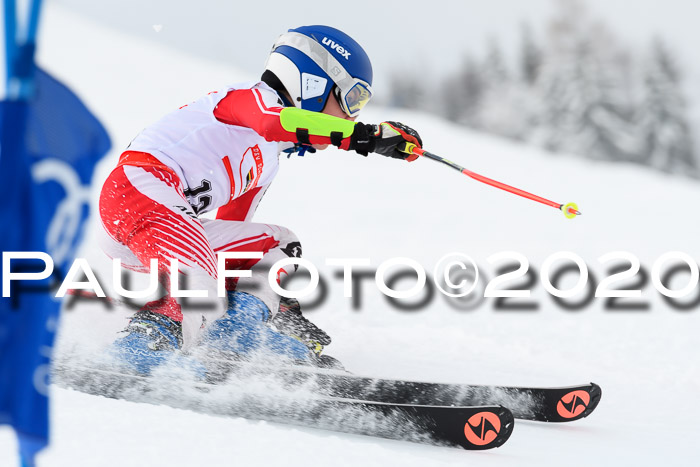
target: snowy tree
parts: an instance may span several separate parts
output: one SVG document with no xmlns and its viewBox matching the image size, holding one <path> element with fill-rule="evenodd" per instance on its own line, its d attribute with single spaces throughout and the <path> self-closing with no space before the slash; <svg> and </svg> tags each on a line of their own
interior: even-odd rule
<svg viewBox="0 0 700 467">
<path fill-rule="evenodd" d="M 507 82 L 510 78 L 510 74 L 507 66 L 505 62 L 504 56 L 498 41 L 494 38 L 490 38 L 487 44 L 487 52 L 482 65 L 482 73 L 483 79 L 487 86 L 497 87 Z"/>
<path fill-rule="evenodd" d="M 507 65 L 500 47 L 495 40 L 491 40 L 488 47 L 488 51 L 481 67 L 481 79 L 483 84 L 482 97 L 476 118 L 475 127 L 479 129 L 514 139 L 524 139 L 528 131 L 530 116 L 529 92 L 525 90 L 522 82 L 517 78 L 517 74 L 512 73 Z"/>
<path fill-rule="evenodd" d="M 491 37 L 488 43 L 487 53 L 478 71 L 482 85 L 482 95 L 480 104 L 474 117 L 473 126 L 478 129 L 502 135 L 507 136 L 507 125 L 508 115 L 511 110 L 508 106 L 505 94 L 510 78 L 510 74 L 506 66 L 502 51 L 497 41 Z"/>
<path fill-rule="evenodd" d="M 533 85 L 536 81 L 539 74 L 543 58 L 542 51 L 535 42 L 533 35 L 531 26 L 524 22 L 521 26 L 520 63 L 520 71 L 523 81 L 528 85 Z"/>
<path fill-rule="evenodd" d="M 629 75 L 626 68 L 629 61 L 616 45 L 616 40 L 605 26 L 589 19 L 578 0 L 561 1 L 561 11 L 550 24 L 549 47 L 536 84 L 541 106 L 538 112 L 537 130 L 531 135 L 531 141 L 554 151 L 578 154 L 597 159 L 629 159 L 629 154 L 639 151 L 639 140 L 632 124 L 633 109 L 629 83 L 625 81 Z"/>
<path fill-rule="evenodd" d="M 463 65 L 457 74 L 447 79 L 442 89 L 442 113 L 449 119 L 473 128 L 511 138 L 522 139 L 526 136 L 530 118 L 529 108 L 533 106 L 526 101 L 532 99 L 525 90 L 523 85 L 509 69 L 500 46 L 494 39 L 488 42 L 488 51 L 482 60 L 476 60 L 469 56 L 465 57 Z"/>
<path fill-rule="evenodd" d="M 475 129 L 530 142 L 550 150 L 603 160 L 627 161 L 651 166 L 661 170 L 700 176 L 700 162 L 695 156 L 681 76 L 673 56 L 660 40 L 655 40 L 642 67 L 639 59 L 621 45 L 609 28 L 589 15 L 581 0 L 557 0 L 557 11 L 549 24 L 546 40 L 537 42 L 528 24 L 522 25 L 520 50 L 515 66 L 509 65 L 497 41 L 490 39 L 482 58 L 465 55 L 462 68 L 444 80 L 437 94 L 433 86 L 424 86 L 404 74 L 394 80 L 393 104 L 405 107 L 435 110 L 452 120 Z"/>
<path fill-rule="evenodd" d="M 442 93 L 441 100 L 443 104 L 443 114 L 450 120 L 472 127 L 476 126 L 481 105 L 484 85 L 481 71 L 479 66 L 470 56 L 465 56 L 464 62 L 458 73 L 454 76 L 447 79 L 441 89 Z"/>
<path fill-rule="evenodd" d="M 652 44 L 650 53 L 645 64 L 644 75 L 644 95 L 643 106 L 640 111 L 638 127 L 645 138 L 645 149 L 642 154 L 641 162 L 664 171 L 682 173 L 698 176 L 698 163 L 694 155 L 692 137 L 687 118 L 687 102 L 682 90 L 681 74 L 671 53 L 660 39 L 655 39 Z"/>
</svg>

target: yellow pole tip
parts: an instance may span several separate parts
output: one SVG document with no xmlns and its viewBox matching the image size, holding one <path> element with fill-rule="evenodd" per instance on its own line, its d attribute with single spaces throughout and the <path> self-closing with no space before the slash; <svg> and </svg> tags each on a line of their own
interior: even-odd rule
<svg viewBox="0 0 700 467">
<path fill-rule="evenodd" d="M 582 214 L 581 213 L 576 203 L 572 202 L 562 205 L 561 209 L 564 214 L 567 218 L 572 219 Z"/>
</svg>

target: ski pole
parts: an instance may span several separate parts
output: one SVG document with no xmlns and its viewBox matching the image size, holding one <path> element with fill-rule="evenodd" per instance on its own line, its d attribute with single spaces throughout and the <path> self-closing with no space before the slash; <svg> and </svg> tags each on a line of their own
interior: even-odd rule
<svg viewBox="0 0 700 467">
<path fill-rule="evenodd" d="M 558 209 L 563 212 L 566 217 L 570 219 L 582 214 L 578 209 L 577 204 L 572 202 L 565 204 L 561 204 L 544 198 L 514 187 L 492 179 L 471 171 L 451 161 L 430 152 L 424 150 L 411 143 L 406 143 L 404 147 L 401 151 L 408 154 L 413 154 L 431 159 L 442 163 L 458 171 L 471 178 L 481 182 L 520 196 Z"/>
</svg>

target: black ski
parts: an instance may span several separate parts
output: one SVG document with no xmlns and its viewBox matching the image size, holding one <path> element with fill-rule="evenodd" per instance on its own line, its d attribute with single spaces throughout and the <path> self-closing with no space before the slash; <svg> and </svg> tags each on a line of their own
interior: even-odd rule
<svg viewBox="0 0 700 467">
<path fill-rule="evenodd" d="M 241 391 L 241 385 L 214 384 L 195 382 L 173 376 L 156 375 L 152 377 L 122 373 L 103 369 L 80 367 L 57 364 L 54 373 L 54 380 L 58 385 L 90 394 L 139 402 L 168 405 L 173 407 L 224 416 L 233 416 L 291 424 L 313 428 L 443 446 L 459 447 L 470 450 L 481 450 L 499 447 L 507 441 L 513 431 L 514 419 L 509 409 L 499 406 L 447 406 L 360 400 L 356 397 L 348 398 L 312 393 L 296 393 L 293 398 L 289 392 L 256 393 Z"/>
<path fill-rule="evenodd" d="M 594 383 L 566 387 L 544 388 L 512 387 L 481 385 L 428 383 L 357 376 L 344 372 L 331 372 L 305 367 L 294 367 L 272 368 L 222 360 L 206 362 L 211 376 L 214 380 L 257 378 L 267 375 L 273 378 L 275 384 L 281 384 L 289 388 L 302 385 L 312 385 L 315 391 L 327 396 L 403 404 L 450 406 L 469 406 L 500 405 L 509 408 L 516 418 L 544 422 L 565 422 L 574 421 L 589 416 L 601 401 L 602 389 Z"/>
</svg>

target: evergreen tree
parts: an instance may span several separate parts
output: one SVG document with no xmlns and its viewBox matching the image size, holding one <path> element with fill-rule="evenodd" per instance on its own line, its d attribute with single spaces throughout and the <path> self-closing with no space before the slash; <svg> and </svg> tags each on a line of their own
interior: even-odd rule
<svg viewBox="0 0 700 467">
<path fill-rule="evenodd" d="M 531 26 L 527 23 L 521 24 L 521 31 L 520 70 L 521 76 L 524 83 L 531 86 L 535 83 L 539 74 L 543 59 L 542 55 L 542 51 L 535 42 L 534 39 Z"/>
<path fill-rule="evenodd" d="M 682 90 L 682 79 L 681 74 L 671 53 L 660 39 L 654 39 L 644 70 L 644 99 L 638 126 L 645 137 L 645 149 L 641 162 L 664 171 L 683 173 L 694 176 L 698 176 L 698 163 L 694 155 L 693 141 L 687 117 L 687 101 Z"/>
<path fill-rule="evenodd" d="M 628 62 L 618 49 L 613 36 L 603 25 L 589 20 L 579 2 L 571 0 L 561 3 L 562 9 L 550 26 L 549 47 L 537 81 L 537 89 L 541 105 L 538 114 L 537 130 L 531 136 L 532 141 L 554 151 L 578 154 L 597 159 L 627 159 L 630 152 L 638 151 L 638 143 L 632 123 L 632 102 L 626 77 L 628 73 L 625 67 Z"/>
<path fill-rule="evenodd" d="M 477 123 L 482 101 L 484 85 L 482 76 L 479 65 L 469 56 L 465 56 L 464 63 L 460 70 L 454 77 L 448 78 L 442 88 L 442 98 L 444 114 L 448 119 L 465 125 L 474 127 Z"/>
<path fill-rule="evenodd" d="M 500 46 L 498 42 L 495 38 L 490 38 L 487 44 L 487 52 L 481 68 L 482 72 L 483 80 L 487 86 L 497 87 L 508 81 L 510 78 L 510 74 L 508 69 Z"/>
<path fill-rule="evenodd" d="M 491 40 L 488 45 L 488 50 L 481 67 L 481 73 L 483 86 L 481 103 L 474 126 L 479 129 L 514 139 L 524 139 L 528 131 L 529 117 L 531 106 L 528 101 L 529 93 L 525 90 L 522 82 L 509 70 L 500 47 L 495 40 Z"/>
<path fill-rule="evenodd" d="M 436 110 L 455 122 L 480 130 L 511 138 L 526 140 L 555 152 L 575 154 L 594 159 L 628 161 L 651 166 L 661 170 L 700 176 L 700 162 L 694 154 L 693 137 L 687 115 L 688 103 L 682 89 L 682 77 L 675 59 L 660 40 L 655 40 L 642 67 L 632 54 L 622 48 L 610 30 L 589 16 L 581 0 L 557 0 L 558 11 L 549 23 L 547 40 L 538 44 L 528 24 L 522 25 L 520 51 L 515 68 L 510 68 L 497 42 L 490 40 L 482 60 L 466 55 L 458 72 L 444 80 L 438 94 L 430 86 L 423 86 L 410 76 L 401 75 L 394 79 L 392 104 L 404 107 Z"/>
</svg>

